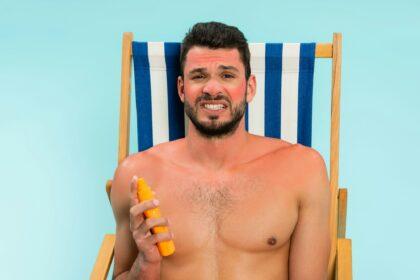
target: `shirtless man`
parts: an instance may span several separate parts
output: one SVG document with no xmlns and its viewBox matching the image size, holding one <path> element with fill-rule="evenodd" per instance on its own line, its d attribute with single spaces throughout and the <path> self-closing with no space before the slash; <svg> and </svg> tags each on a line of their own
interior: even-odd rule
<svg viewBox="0 0 420 280">
<path fill-rule="evenodd" d="M 282 140 L 252 135 L 245 130 L 244 112 L 246 102 L 251 102 L 256 92 L 256 79 L 250 72 L 248 45 L 242 33 L 237 28 L 214 22 L 197 24 L 185 36 L 181 58 L 181 75 L 178 79 L 178 92 L 190 121 L 186 138 L 154 146 L 146 151 L 131 155 L 120 164 L 115 173 L 111 195 L 111 200 L 116 222 L 116 237 L 114 279 L 168 279 L 172 280 L 205 279 L 260 279 L 325 280 L 326 276 L 330 246 L 329 225 L 330 196 L 325 163 L 319 153 L 312 149 L 299 144 L 292 144 Z M 154 190 L 163 217 L 158 219 L 144 219 L 142 214 L 144 210 L 155 207 L 152 201 L 139 202 L 136 197 L 136 186 L 135 179 L 142 176 Z M 176 249 L 173 255 L 162 258 L 157 249 L 156 242 L 173 239 Z M 168 225 L 170 233 L 150 234 L 150 228 L 159 225 Z"/>
</svg>

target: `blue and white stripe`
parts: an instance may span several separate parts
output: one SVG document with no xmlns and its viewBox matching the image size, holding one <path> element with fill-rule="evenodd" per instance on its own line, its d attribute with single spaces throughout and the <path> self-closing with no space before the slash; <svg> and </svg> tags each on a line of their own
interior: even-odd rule
<svg viewBox="0 0 420 280">
<path fill-rule="evenodd" d="M 179 63 L 180 43 L 142 42 L 133 42 L 133 50 L 134 72 L 136 91 L 137 124 L 138 130 L 138 145 L 139 151 L 145 150 L 157 144 L 184 137 L 185 135 L 183 106 L 177 94 L 176 82 L 179 74 Z"/>
<path fill-rule="evenodd" d="M 257 82 L 256 95 L 251 103 L 247 105 L 246 120 L 246 126 L 249 133 L 270 137 L 281 138 L 292 143 L 300 143 L 307 146 L 311 146 L 312 106 L 312 98 L 315 43 L 287 43 L 283 44 L 267 43 L 255 43 L 250 45 L 251 59 L 251 71 L 256 77 Z M 183 111 L 183 105 L 177 94 L 176 81 L 179 74 L 180 43 L 133 42 L 133 53 L 136 93 L 138 135 L 139 151 L 147 149 L 154 145 L 184 137 L 186 132 L 186 117 Z"/>
</svg>

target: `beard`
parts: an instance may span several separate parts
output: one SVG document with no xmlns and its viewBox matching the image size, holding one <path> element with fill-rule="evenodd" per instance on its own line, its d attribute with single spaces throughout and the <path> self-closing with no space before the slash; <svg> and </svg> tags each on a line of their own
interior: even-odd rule
<svg viewBox="0 0 420 280">
<path fill-rule="evenodd" d="M 246 102 L 247 92 L 245 92 L 245 98 L 235 107 L 231 108 L 231 103 L 229 99 L 224 96 L 217 96 L 213 98 L 208 94 L 205 94 L 199 97 L 195 101 L 195 107 L 191 106 L 187 100 L 185 100 L 184 105 L 184 111 L 200 134 L 206 138 L 221 138 L 233 134 L 236 130 L 240 122 L 244 115 L 246 107 Z M 200 101 L 205 100 L 209 101 L 214 100 L 222 100 L 222 99 L 228 102 L 230 110 L 231 119 L 227 121 L 219 121 L 217 116 L 209 116 L 210 122 L 201 122 L 198 118 L 198 110 L 197 105 Z"/>
</svg>

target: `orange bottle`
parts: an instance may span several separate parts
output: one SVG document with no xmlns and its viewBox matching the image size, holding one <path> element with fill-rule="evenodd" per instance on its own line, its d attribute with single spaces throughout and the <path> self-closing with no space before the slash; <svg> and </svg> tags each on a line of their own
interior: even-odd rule
<svg viewBox="0 0 420 280">
<path fill-rule="evenodd" d="M 139 178 L 137 182 L 137 195 L 140 202 L 147 200 L 151 200 L 155 198 L 151 189 L 143 178 Z M 174 241 L 170 240 L 168 241 L 158 242 L 157 244 L 159 252 L 163 256 L 167 256 L 172 255 L 175 251 Z M 156 208 L 150 209 L 145 211 L 144 214 L 147 218 L 157 218 L 161 217 L 160 210 L 157 206 Z M 168 226 L 156 226 L 151 229 L 154 234 L 159 233 L 168 232 Z"/>
</svg>

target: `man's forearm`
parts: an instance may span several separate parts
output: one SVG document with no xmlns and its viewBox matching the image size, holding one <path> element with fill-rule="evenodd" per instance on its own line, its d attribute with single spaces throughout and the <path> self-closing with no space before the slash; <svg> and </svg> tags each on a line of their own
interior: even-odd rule
<svg viewBox="0 0 420 280">
<path fill-rule="evenodd" d="M 119 280 L 159 280 L 160 278 L 160 263 L 152 265 L 150 264 L 145 264 L 139 256 L 138 256 L 132 266 L 130 270 L 118 275 L 118 276 L 112 279 Z"/>
</svg>

